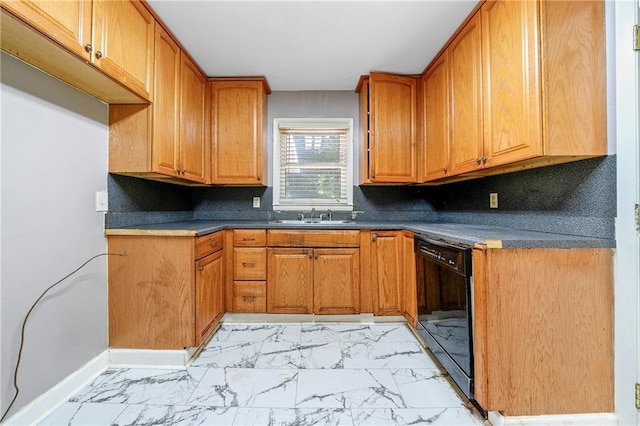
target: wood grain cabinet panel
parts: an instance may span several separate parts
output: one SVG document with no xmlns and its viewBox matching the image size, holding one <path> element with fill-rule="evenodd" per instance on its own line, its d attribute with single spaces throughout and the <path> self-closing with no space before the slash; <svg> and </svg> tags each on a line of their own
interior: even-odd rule
<svg viewBox="0 0 640 426">
<path fill-rule="evenodd" d="M 156 25 L 155 44 L 156 55 L 154 79 L 154 102 L 151 106 L 125 105 L 111 105 L 109 109 L 109 172 L 119 174 L 177 183 L 185 185 L 202 185 L 210 182 L 210 147 L 208 135 L 206 78 L 172 38 L 161 26 Z"/>
<path fill-rule="evenodd" d="M 232 292 L 233 297 L 232 308 L 233 312 L 246 313 L 266 313 L 266 281 L 234 281 Z"/>
<path fill-rule="evenodd" d="M 268 273 L 267 284 L 267 313 L 293 314 L 308 314 L 313 313 L 313 262 L 311 249 L 289 248 L 267 248 L 267 269 Z"/>
<path fill-rule="evenodd" d="M 263 146 L 267 140 L 266 134 L 267 128 L 267 95 L 271 92 L 265 79 L 244 80 L 240 79 L 210 79 L 212 104 L 211 113 L 213 153 L 212 170 L 212 183 L 220 184 L 266 185 L 264 177 L 265 168 L 263 162 Z"/>
<path fill-rule="evenodd" d="M 476 13 L 455 38 L 448 47 L 450 81 L 449 79 L 451 114 L 450 120 L 449 165 L 449 174 L 453 176 L 483 168 L 483 151 L 482 76 L 482 38 L 480 13 Z"/>
<path fill-rule="evenodd" d="M 1 1 L 2 26 L 1 45 L 3 50 L 81 90 L 110 104 L 133 104 L 148 103 L 151 99 L 153 76 L 155 18 L 139 0 L 107 1 L 103 0 L 83 1 L 68 0 L 40 1 Z"/>
<path fill-rule="evenodd" d="M 224 283 L 224 266 L 223 251 L 219 251 L 196 262 L 195 314 L 197 346 L 210 334 L 210 333 L 223 316 L 224 312 L 224 303 L 223 299 Z"/>
<path fill-rule="evenodd" d="M 431 66 L 422 79 L 422 94 L 424 101 L 424 127 L 425 133 L 423 155 L 421 159 L 421 164 L 424 171 L 422 178 L 424 182 L 449 176 L 449 148 L 450 110 L 449 87 L 449 59 L 448 54 L 446 50 Z"/>
<path fill-rule="evenodd" d="M 154 43 L 154 35 L 155 19 L 142 3 L 136 0 L 111 1 L 107 0 L 93 0 L 93 63 L 108 74 L 147 99 L 151 99 L 151 88 L 153 83 Z"/>
<path fill-rule="evenodd" d="M 109 319 L 109 346 L 116 348 L 153 349 L 180 349 L 198 346 L 214 329 L 224 312 L 223 287 L 225 270 L 223 246 L 219 246 L 216 251 L 199 259 L 196 255 L 197 239 L 208 241 L 218 238 L 165 236 L 108 236 L 109 250 L 117 253 L 126 252 L 126 256 L 112 256 L 108 261 Z"/>
<path fill-rule="evenodd" d="M 583 413 L 609 413 L 614 411 L 613 346 L 613 276 L 612 253 L 610 249 L 485 249 L 475 248 L 473 256 L 474 291 L 474 344 L 475 398 L 485 409 L 499 411 L 508 416 L 520 416 Z"/>
<path fill-rule="evenodd" d="M 417 110 L 417 78 L 410 76 L 404 76 L 380 73 L 370 73 L 369 78 L 363 77 L 356 90 L 361 95 L 361 106 L 368 105 L 368 113 L 366 117 L 366 124 L 362 130 L 364 142 L 362 164 L 367 170 L 361 179 L 361 183 L 413 183 L 417 182 L 416 140 L 417 136 L 416 128 Z M 361 117 L 361 123 L 365 118 L 364 113 Z M 362 98 L 368 94 L 368 99 Z"/>
<path fill-rule="evenodd" d="M 416 257 L 414 253 L 414 234 L 404 230 L 402 234 L 403 254 L 403 284 L 402 288 L 403 294 L 403 314 L 409 325 L 415 329 L 417 326 L 418 313 L 417 308 L 417 289 L 416 266 Z"/>
<path fill-rule="evenodd" d="M 233 245 L 233 254 L 229 262 L 231 272 L 227 278 L 227 309 L 234 312 L 252 313 L 266 312 L 266 296 L 267 264 L 266 229 L 237 229 L 228 233 L 229 246 Z"/>
<path fill-rule="evenodd" d="M 314 314 L 360 314 L 359 263 L 359 249 L 315 249 L 313 253 L 314 257 L 313 279 L 314 293 Z"/>
<path fill-rule="evenodd" d="M 402 233 L 399 231 L 376 231 L 371 233 L 372 278 L 373 282 L 373 311 L 374 315 L 403 315 L 403 294 L 402 288 L 403 278 Z"/>
</svg>

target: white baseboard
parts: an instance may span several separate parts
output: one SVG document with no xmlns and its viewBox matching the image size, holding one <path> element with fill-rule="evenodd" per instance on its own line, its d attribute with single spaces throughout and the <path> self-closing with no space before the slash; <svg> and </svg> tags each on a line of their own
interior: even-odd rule
<svg viewBox="0 0 640 426">
<path fill-rule="evenodd" d="M 488 420 L 494 426 L 509 426 L 513 425 L 524 426 L 592 426 L 596 425 L 601 426 L 617 426 L 618 422 L 614 413 L 592 413 L 578 414 L 556 415 L 524 416 L 503 416 L 498 412 L 490 411 L 488 414 Z"/>
<path fill-rule="evenodd" d="M 47 391 L 26 405 L 5 421 L 4 425 L 32 425 L 41 421 L 55 409 L 65 402 L 76 392 L 88 384 L 108 368 L 108 350 L 106 350 L 99 354 L 77 370 L 62 380 Z"/>
<path fill-rule="evenodd" d="M 185 350 L 168 350 L 124 349 L 109 349 L 109 357 L 108 362 L 110 368 L 147 368 L 170 369 L 186 369 L 197 348 L 189 348 Z"/>
</svg>

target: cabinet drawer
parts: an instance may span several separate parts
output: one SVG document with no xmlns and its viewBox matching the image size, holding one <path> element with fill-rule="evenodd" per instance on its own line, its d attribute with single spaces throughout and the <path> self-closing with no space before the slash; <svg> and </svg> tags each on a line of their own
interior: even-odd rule
<svg viewBox="0 0 640 426">
<path fill-rule="evenodd" d="M 196 259 L 199 259 L 217 251 L 223 249 L 223 232 L 217 232 L 210 234 L 196 238 L 195 245 L 195 255 Z"/>
<path fill-rule="evenodd" d="M 233 274 L 234 280 L 246 280 L 250 281 L 266 279 L 266 248 L 234 248 L 234 272 Z"/>
<path fill-rule="evenodd" d="M 233 312 L 260 313 L 266 312 L 266 285 L 265 281 L 234 281 L 233 286 Z"/>
<path fill-rule="evenodd" d="M 360 237 L 360 231 L 353 230 L 349 231 L 332 231 L 328 230 L 316 231 L 272 230 L 268 230 L 267 235 L 267 245 L 271 247 L 313 247 L 317 248 L 328 247 L 359 247 Z"/>
<path fill-rule="evenodd" d="M 266 244 L 266 230 L 255 230 L 252 229 L 248 230 L 233 230 L 233 241 L 235 247 L 264 247 Z"/>
</svg>

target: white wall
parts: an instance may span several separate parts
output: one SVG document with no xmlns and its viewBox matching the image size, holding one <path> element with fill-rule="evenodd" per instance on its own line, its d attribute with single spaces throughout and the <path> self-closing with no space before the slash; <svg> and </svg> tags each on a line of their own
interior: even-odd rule
<svg viewBox="0 0 640 426">
<path fill-rule="evenodd" d="M 0 343 L 1 347 L 0 370 L 1 411 L 5 410 L 13 395 L 12 380 L 20 334 L 21 322 L 32 302 L 49 286 L 79 266 L 89 257 L 105 251 L 106 240 L 103 234 L 103 213 L 95 213 L 95 191 L 106 189 L 108 129 L 108 106 L 3 53 L 1 59 L 1 208 Z M 107 308 L 106 257 L 100 257 L 48 295 L 33 313 L 27 327 L 24 351 L 19 377 L 20 395 L 10 414 L 47 390 L 101 352 L 107 348 Z"/>
</svg>

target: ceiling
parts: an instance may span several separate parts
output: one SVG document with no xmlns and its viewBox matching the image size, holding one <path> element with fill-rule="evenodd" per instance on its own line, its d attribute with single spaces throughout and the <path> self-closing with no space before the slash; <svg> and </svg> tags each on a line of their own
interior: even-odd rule
<svg viewBox="0 0 640 426">
<path fill-rule="evenodd" d="M 273 91 L 328 90 L 353 90 L 360 75 L 376 70 L 404 74 L 420 74 L 478 1 L 403 1 L 331 1 L 327 0 L 303 1 L 228 1 L 215 0 L 203 1 L 147 0 L 152 7 L 208 76 L 266 76 Z"/>
</svg>

